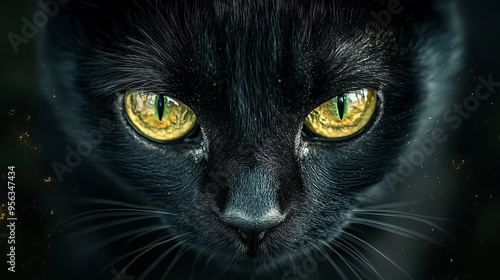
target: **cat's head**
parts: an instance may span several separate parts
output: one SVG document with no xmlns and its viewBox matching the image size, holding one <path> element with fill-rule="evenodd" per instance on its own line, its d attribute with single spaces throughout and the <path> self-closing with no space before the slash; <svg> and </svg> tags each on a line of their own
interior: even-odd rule
<svg viewBox="0 0 500 280">
<path fill-rule="evenodd" d="M 235 5 L 230 1 L 121 1 L 118 5 L 93 1 L 74 1 L 59 7 L 59 14 L 50 21 L 44 39 L 42 75 L 45 91 L 69 134 L 81 139 L 81 131 L 102 129 L 103 119 L 109 130 L 92 151 L 107 173 L 119 178 L 124 190 L 134 190 L 144 196 L 145 204 L 173 214 L 163 217 L 170 234 L 188 236 L 195 249 L 244 264 L 251 263 L 257 265 L 322 246 L 341 234 L 361 198 L 378 184 L 391 169 L 404 144 L 412 138 L 427 107 L 438 106 L 439 92 L 429 92 L 430 80 L 441 78 L 434 68 L 448 61 L 449 56 L 440 52 L 443 43 L 451 43 L 443 15 L 427 1 L 338 1 L 244 1 Z"/>
</svg>

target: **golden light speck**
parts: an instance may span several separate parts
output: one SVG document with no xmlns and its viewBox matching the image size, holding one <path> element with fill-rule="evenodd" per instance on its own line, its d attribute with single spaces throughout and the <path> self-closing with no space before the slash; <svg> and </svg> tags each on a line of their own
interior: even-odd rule
<svg viewBox="0 0 500 280">
<path fill-rule="evenodd" d="M 26 114 L 25 116 L 24 114 L 25 121 L 28 122 L 32 119 L 31 118 L 30 114 Z"/>
<path fill-rule="evenodd" d="M 53 215 L 54 214 L 54 210 L 51 210 L 50 214 Z"/>
<path fill-rule="evenodd" d="M 43 179 L 43 182 L 46 183 L 51 183 L 52 182 L 52 178 L 50 176 L 48 177 Z"/>
<path fill-rule="evenodd" d="M 465 159 L 461 158 L 463 157 L 459 155 L 455 155 L 451 161 L 451 165 L 452 165 L 454 169 L 458 170 L 464 166 L 466 162 Z"/>
<path fill-rule="evenodd" d="M 20 143 L 25 145 L 29 145 L 30 141 L 30 134 L 27 132 L 23 132 L 19 134 L 18 135 L 18 136 Z"/>
<path fill-rule="evenodd" d="M 8 111 L 7 110 L 7 115 L 12 116 L 16 113 L 16 109 L 12 109 Z"/>
<path fill-rule="evenodd" d="M 22 133 L 17 133 L 17 135 L 18 139 L 21 144 L 31 148 L 29 149 L 35 152 L 40 152 L 41 150 L 41 146 L 38 144 L 32 144 L 31 137 L 29 133 L 27 132 L 20 132 Z"/>
<path fill-rule="evenodd" d="M 7 209 L 3 209 L 5 208 L 5 204 L 1 204 L 0 207 L 0 220 L 4 220 L 6 216 L 6 212 L 3 211 Z"/>
</svg>

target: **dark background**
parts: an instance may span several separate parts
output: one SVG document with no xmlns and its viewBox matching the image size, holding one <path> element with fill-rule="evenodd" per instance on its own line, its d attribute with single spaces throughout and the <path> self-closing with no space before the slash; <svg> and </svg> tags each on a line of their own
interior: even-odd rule
<svg viewBox="0 0 500 280">
<path fill-rule="evenodd" d="M 51 224 L 59 216 L 57 204 L 43 199 L 48 195 L 64 200 L 67 189 L 63 192 L 50 165 L 54 160 L 64 161 L 65 152 L 64 147 L 69 143 L 58 130 L 58 126 L 40 95 L 37 86 L 37 78 L 35 57 L 37 35 L 26 44 L 21 44 L 18 55 L 14 52 L 7 37 L 8 32 L 21 33 L 22 17 L 30 18 L 38 8 L 36 1 L 9 1 L 0 3 L 0 52 L 1 56 L 0 77 L 0 189 L 0 213 L 6 214 L 7 166 L 16 165 L 16 198 L 18 218 L 16 232 L 16 275 L 6 274 L 6 263 L 7 245 L 4 236 L 7 232 L 5 217 L 0 215 L 0 279 L 45 279 L 52 268 L 47 262 L 55 257 L 50 244 Z M 429 270 L 434 279 L 500 279 L 500 160 L 500 87 L 498 92 L 480 103 L 480 107 L 469 116 L 457 130 L 448 130 L 447 155 L 444 165 L 442 178 L 453 177 L 454 187 L 446 191 L 454 198 L 452 216 L 456 221 L 450 233 L 456 238 L 451 248 L 439 252 Z M 460 9 L 463 16 L 466 36 L 465 65 L 457 75 L 457 83 L 461 89 L 454 98 L 459 104 L 479 86 L 478 76 L 487 78 L 490 73 L 495 81 L 500 81 L 500 30 L 500 1 L 488 0 L 467 1 L 460 0 Z M 75 193 L 89 186 L 68 177 L 64 188 L 71 187 Z M 70 174 L 76 176 L 85 170 L 84 166 Z M 422 176 L 421 172 L 412 176 Z"/>
</svg>

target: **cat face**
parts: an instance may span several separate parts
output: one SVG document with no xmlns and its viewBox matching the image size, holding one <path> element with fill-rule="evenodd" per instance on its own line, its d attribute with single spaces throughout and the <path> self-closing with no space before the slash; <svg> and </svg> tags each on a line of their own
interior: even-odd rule
<svg viewBox="0 0 500 280">
<path fill-rule="evenodd" d="M 78 136 L 81 130 L 98 129 L 101 119 L 111 120 L 114 128 L 93 151 L 108 174 L 119 179 L 123 191 L 135 191 L 144 198 L 144 205 L 166 212 L 159 227 L 168 227 L 165 235 L 176 236 L 195 250 L 217 258 L 229 259 L 236 265 L 259 267 L 323 246 L 342 234 L 361 198 L 374 188 L 391 169 L 404 143 L 411 138 L 429 94 L 423 84 L 427 67 L 422 49 L 435 44 L 440 37 L 430 31 L 440 26 L 439 19 L 428 21 L 410 2 L 401 2 L 399 12 L 382 26 L 372 14 L 386 7 L 371 1 L 314 1 L 307 3 L 296 1 L 269 1 L 231 5 L 224 1 L 209 3 L 166 1 L 139 4 L 132 1 L 122 1 L 119 6 L 83 1 L 67 4 L 62 14 L 51 22 L 45 40 L 46 71 L 51 73 L 51 86 L 59 92 L 52 102 L 70 123 L 69 133 Z M 314 124 L 305 122 L 316 109 L 326 103 L 344 116 L 337 120 L 341 130 L 347 130 L 346 135 L 330 137 L 315 130 Z M 157 140 L 154 124 L 168 117 L 178 103 L 187 108 L 191 122 L 179 136 Z M 360 115 L 371 109 L 363 124 L 349 130 L 349 113 L 357 123 L 355 111 L 346 105 L 352 93 L 368 93 L 371 103 L 361 102 Z M 133 111 L 133 106 L 148 107 L 155 118 L 151 130 L 142 109 Z M 315 119 L 325 121 L 325 115 Z"/>
</svg>

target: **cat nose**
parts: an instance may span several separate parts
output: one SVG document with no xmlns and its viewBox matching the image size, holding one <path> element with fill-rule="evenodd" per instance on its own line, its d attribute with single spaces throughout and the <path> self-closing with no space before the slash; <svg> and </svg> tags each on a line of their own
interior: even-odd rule
<svg viewBox="0 0 500 280">
<path fill-rule="evenodd" d="M 276 188 L 277 183 L 270 173 L 265 170 L 247 170 L 240 172 L 237 177 L 228 181 L 230 182 L 229 191 L 224 209 L 219 213 L 221 221 L 230 227 L 236 229 L 240 236 L 242 242 L 247 246 L 249 256 L 255 255 L 257 247 L 263 240 L 270 229 L 277 226 L 284 221 L 285 217 L 277 201 Z"/>
<path fill-rule="evenodd" d="M 237 230 L 243 243 L 250 247 L 253 247 L 259 244 L 263 239 L 265 237 L 266 231 L 280 224 L 284 220 L 285 216 L 279 212 L 276 208 L 271 208 L 266 213 L 262 213 L 262 215 L 249 215 L 247 213 L 233 209 L 230 209 L 223 214 L 221 218 L 224 223 Z"/>
</svg>

